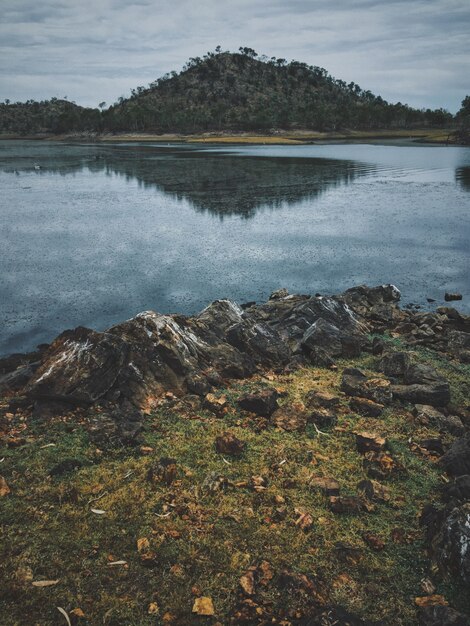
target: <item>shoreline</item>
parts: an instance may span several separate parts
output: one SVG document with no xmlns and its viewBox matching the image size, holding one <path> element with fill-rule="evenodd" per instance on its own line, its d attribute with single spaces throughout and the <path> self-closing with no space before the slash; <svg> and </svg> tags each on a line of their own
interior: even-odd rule
<svg viewBox="0 0 470 626">
<path fill-rule="evenodd" d="M 29 135 L 20 135 L 16 134 L 0 135 L 0 140 L 20 140 L 89 142 L 104 143 L 157 142 L 196 144 L 214 143 L 218 144 L 235 145 L 303 145 L 336 142 L 359 142 L 367 140 L 408 140 L 418 144 L 443 145 L 465 145 L 454 142 L 450 136 L 454 129 L 414 129 L 410 130 L 386 130 L 326 132 L 305 130 L 291 131 L 275 131 L 271 133 L 251 133 L 247 131 L 218 133 L 213 131 L 202 133 L 189 134 L 171 133 L 128 133 L 95 135 L 91 134 L 77 134 L 71 133 L 59 135 L 54 135 L 49 133 Z"/>
</svg>

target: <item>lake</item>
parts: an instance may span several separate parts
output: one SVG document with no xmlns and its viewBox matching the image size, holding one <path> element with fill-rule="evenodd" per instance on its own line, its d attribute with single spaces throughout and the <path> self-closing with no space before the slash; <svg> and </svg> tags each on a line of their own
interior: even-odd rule
<svg viewBox="0 0 470 626">
<path fill-rule="evenodd" d="M 427 297 L 442 305 L 445 290 L 462 292 L 464 298 L 457 308 L 470 312 L 469 258 L 470 210 L 470 148 L 387 143 L 224 147 L 212 145 L 106 144 L 72 144 L 44 141 L 0 141 L 0 354 L 30 350 L 39 343 L 48 342 L 66 328 L 82 325 L 101 330 L 149 308 L 160 312 L 195 313 L 212 300 L 227 297 L 241 302 L 265 300 L 273 290 L 283 287 L 297 293 L 337 293 L 357 284 L 395 283 L 402 292 L 403 302 L 428 306 Z"/>
</svg>

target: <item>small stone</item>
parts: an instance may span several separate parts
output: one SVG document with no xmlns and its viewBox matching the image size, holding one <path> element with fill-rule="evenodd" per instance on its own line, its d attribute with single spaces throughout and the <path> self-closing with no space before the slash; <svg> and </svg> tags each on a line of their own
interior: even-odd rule
<svg viewBox="0 0 470 626">
<path fill-rule="evenodd" d="M 167 457 L 161 457 L 158 463 L 150 468 L 147 474 L 147 478 L 151 481 L 156 482 L 165 483 L 169 485 L 173 482 L 176 477 L 177 467 L 176 463 L 176 459 Z"/>
<path fill-rule="evenodd" d="M 338 481 L 334 478 L 322 477 L 314 477 L 311 481 L 312 485 L 320 489 L 328 496 L 339 496 L 340 489 L 340 485 Z"/>
<path fill-rule="evenodd" d="M 205 397 L 203 403 L 203 407 L 214 414 L 219 417 L 223 416 L 226 411 L 228 405 L 227 400 L 225 396 L 218 397 L 212 393 L 208 393 Z"/>
<path fill-rule="evenodd" d="M 303 405 L 297 404 L 293 404 L 291 405 L 286 405 L 281 407 L 274 412 L 271 418 L 272 423 L 277 427 L 287 431 L 302 431 L 306 429 L 307 417 Z"/>
<path fill-rule="evenodd" d="M 331 409 L 336 407 L 339 405 L 340 401 L 339 397 L 333 394 L 326 392 L 321 392 L 312 390 L 306 396 L 305 404 L 309 408 L 317 408 L 319 407 L 327 409 Z"/>
<path fill-rule="evenodd" d="M 458 293 L 457 293 L 446 292 L 444 298 L 446 302 L 453 301 L 458 301 L 462 300 L 462 294 Z"/>
<path fill-rule="evenodd" d="M 363 492 L 366 498 L 371 501 L 376 502 L 386 502 L 390 501 L 390 494 L 388 489 L 384 486 L 378 482 L 374 480 L 363 480 L 358 483 L 358 489 Z"/>
<path fill-rule="evenodd" d="M 246 446 L 245 442 L 237 438 L 232 432 L 226 431 L 221 435 L 216 437 L 215 446 L 218 453 L 234 456 L 238 456 L 242 454 Z"/>
<path fill-rule="evenodd" d="M 363 501 L 359 497 L 355 496 L 343 496 L 339 497 L 332 496 L 330 499 L 330 509 L 333 513 L 340 514 L 358 514 L 362 512 L 365 508 Z"/>
<path fill-rule="evenodd" d="M 355 397 L 350 400 L 349 405 L 352 410 L 364 416 L 371 417 L 379 417 L 382 413 L 384 409 L 384 405 L 373 401 L 366 398 L 361 398 Z"/>
<path fill-rule="evenodd" d="M 383 450 L 386 444 L 386 439 L 379 435 L 375 433 L 364 432 L 356 433 L 356 446 L 358 451 L 362 454 L 364 454 L 371 451 L 375 452 L 379 452 Z"/>
<path fill-rule="evenodd" d="M 275 389 L 269 388 L 243 395 L 237 401 L 238 406 L 244 410 L 254 413 L 263 417 L 270 417 L 278 407 L 277 399 L 279 394 Z"/>
</svg>

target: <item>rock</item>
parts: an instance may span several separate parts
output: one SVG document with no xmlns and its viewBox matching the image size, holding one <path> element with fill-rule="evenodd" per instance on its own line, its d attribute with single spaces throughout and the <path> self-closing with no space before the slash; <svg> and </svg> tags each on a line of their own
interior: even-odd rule
<svg viewBox="0 0 470 626">
<path fill-rule="evenodd" d="M 277 409 L 271 416 L 271 421 L 273 425 L 286 431 L 301 431 L 305 430 L 307 420 L 307 416 L 303 405 L 295 404 L 285 405 Z"/>
<path fill-rule="evenodd" d="M 462 294 L 458 293 L 454 293 L 446 292 L 444 298 L 446 302 L 453 301 L 458 301 L 462 300 Z"/>
<path fill-rule="evenodd" d="M 349 403 L 350 408 L 361 415 L 369 417 L 379 417 L 382 413 L 384 409 L 384 405 L 365 398 L 353 397 Z"/>
<path fill-rule="evenodd" d="M 357 449 L 361 454 L 365 454 L 371 451 L 374 452 L 381 452 L 384 448 L 386 444 L 386 439 L 379 435 L 375 433 L 371 433 L 364 431 L 362 432 L 356 433 L 356 445 Z"/>
<path fill-rule="evenodd" d="M 215 446 L 218 453 L 234 456 L 238 456 L 242 454 L 246 446 L 245 442 L 237 438 L 232 432 L 226 431 L 221 435 L 216 437 Z"/>
<path fill-rule="evenodd" d="M 392 397 L 390 381 L 380 378 L 374 378 L 366 376 L 362 371 L 355 368 L 348 368 L 344 370 L 341 383 L 341 388 L 347 395 L 366 398 L 380 404 L 390 404 Z"/>
<path fill-rule="evenodd" d="M 394 352 L 383 355 L 379 364 L 380 370 L 387 376 L 393 378 L 402 378 L 410 364 L 410 358 L 407 352 Z"/>
<path fill-rule="evenodd" d="M 162 483 L 169 485 L 175 480 L 177 472 L 177 464 L 176 459 L 168 457 L 161 457 L 157 464 L 152 465 L 147 472 L 147 479 L 156 483 Z"/>
<path fill-rule="evenodd" d="M 433 542 L 433 547 L 435 556 L 440 568 L 451 575 L 461 579 L 466 585 L 470 584 L 470 502 L 453 509 L 447 517 L 442 525 L 440 532 Z"/>
<path fill-rule="evenodd" d="M 439 429 L 445 434 L 450 434 L 456 437 L 461 437 L 465 432 L 465 427 L 462 421 L 458 416 L 452 415 L 443 415 L 441 419 L 440 418 Z"/>
<path fill-rule="evenodd" d="M 142 443 L 143 417 L 141 413 L 131 406 L 126 410 L 117 409 L 109 411 L 104 411 L 94 415 L 90 420 L 88 430 L 91 441 L 97 446 L 104 449 L 124 445 L 136 446 Z"/>
<path fill-rule="evenodd" d="M 319 408 L 311 412 L 308 418 L 308 422 L 313 423 L 321 429 L 324 428 L 329 428 L 333 426 L 336 422 L 337 418 L 336 414 L 326 409 Z"/>
<path fill-rule="evenodd" d="M 419 611 L 419 626 L 470 626 L 470 622 L 466 616 L 447 606 L 436 605 L 422 608 Z"/>
<path fill-rule="evenodd" d="M 470 432 L 467 433 L 455 441 L 444 455 L 439 459 L 439 463 L 445 470 L 449 474 L 453 476 L 458 476 L 466 474 L 470 474 Z"/>
<path fill-rule="evenodd" d="M 307 408 L 317 408 L 319 407 L 327 409 L 332 409 L 337 407 L 340 403 L 339 397 L 333 394 L 326 392 L 310 391 L 306 396 L 305 405 L 306 403 Z"/>
<path fill-rule="evenodd" d="M 63 474 L 72 472 L 83 467 L 83 462 L 78 459 L 66 459 L 56 464 L 49 472 L 50 477 L 58 477 L 63 475 Z"/>
<path fill-rule="evenodd" d="M 362 344 L 366 340 L 360 335 L 353 335 L 341 330 L 335 325 L 329 321 L 320 317 L 306 330 L 300 342 L 300 346 L 304 353 L 310 356 L 313 363 L 316 364 L 320 348 L 329 358 L 333 358 L 341 356 L 348 357 L 360 356 Z"/>
<path fill-rule="evenodd" d="M 419 446 L 428 452 L 433 453 L 440 455 L 444 454 L 443 442 L 441 438 L 427 438 L 429 439 L 419 440 Z"/>
<path fill-rule="evenodd" d="M 340 485 L 338 481 L 334 478 L 322 477 L 313 477 L 310 482 L 312 486 L 320 489 L 328 496 L 339 496 L 340 490 Z"/>
<path fill-rule="evenodd" d="M 374 337 L 372 341 L 371 349 L 372 353 L 374 356 L 378 356 L 382 354 L 386 348 L 386 344 L 384 340 L 382 338 L 378 337 Z"/>
<path fill-rule="evenodd" d="M 468 474 L 456 477 L 454 481 L 445 484 L 442 490 L 443 492 L 443 499 L 446 501 L 463 502 L 470 501 L 470 475 Z"/>
<path fill-rule="evenodd" d="M 281 288 L 271 293 L 269 300 L 277 300 L 288 297 L 289 293 L 287 289 L 285 288 Z"/>
<path fill-rule="evenodd" d="M 246 394 L 238 398 L 237 403 L 242 409 L 264 417 L 270 417 L 274 411 L 278 408 L 278 392 L 272 388 L 267 388 L 255 392 Z"/>
<path fill-rule="evenodd" d="M 210 412 L 219 417 L 222 417 L 225 413 L 228 406 L 227 400 L 225 396 L 218 397 L 212 393 L 208 393 L 205 397 L 203 403 L 203 407 Z"/>
<path fill-rule="evenodd" d="M 374 480 L 363 480 L 358 483 L 358 490 L 362 492 L 367 499 L 373 502 L 386 502 L 390 501 L 390 494 L 388 489 L 384 486 L 378 482 Z"/>
<path fill-rule="evenodd" d="M 450 401 L 450 388 L 447 382 L 437 383 L 427 385 L 414 384 L 404 385 L 392 385 L 391 390 L 394 398 L 404 402 L 408 402 L 414 404 L 426 404 L 434 406 L 446 406 Z"/>
<path fill-rule="evenodd" d="M 365 506 L 363 501 L 359 497 L 355 496 L 331 496 L 329 502 L 330 509 L 333 513 L 340 514 L 358 514 L 365 510 Z"/>
</svg>

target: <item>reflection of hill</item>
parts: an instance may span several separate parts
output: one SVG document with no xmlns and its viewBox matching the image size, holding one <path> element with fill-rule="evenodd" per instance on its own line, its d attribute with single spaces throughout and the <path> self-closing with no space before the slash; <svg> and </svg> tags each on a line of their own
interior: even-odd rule
<svg viewBox="0 0 470 626">
<path fill-rule="evenodd" d="M 466 166 L 464 167 L 460 167 L 456 169 L 456 179 L 463 189 L 470 191 L 470 166 Z"/>
<path fill-rule="evenodd" d="M 293 203 L 317 197 L 329 188 L 352 182 L 356 177 L 370 172 L 371 167 L 353 161 L 311 158 L 269 157 L 242 156 L 220 152 L 198 151 L 186 148 L 161 148 L 149 146 L 85 146 L 72 158 L 41 160 L 42 171 L 53 171 L 64 174 L 86 168 L 93 172 L 105 171 L 138 180 L 143 185 L 157 188 L 165 193 L 190 201 L 196 210 L 210 212 L 219 216 L 238 214 L 245 217 L 253 216 L 258 208 L 265 207 L 274 208 L 284 203 Z"/>
</svg>

